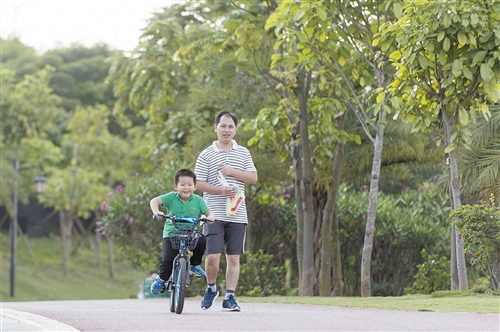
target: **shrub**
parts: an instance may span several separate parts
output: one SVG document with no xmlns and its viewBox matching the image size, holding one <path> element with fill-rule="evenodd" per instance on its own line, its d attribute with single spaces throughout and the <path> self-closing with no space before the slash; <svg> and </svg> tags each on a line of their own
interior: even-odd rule
<svg viewBox="0 0 500 332">
<path fill-rule="evenodd" d="M 280 266 L 273 263 L 273 255 L 265 254 L 262 249 L 256 252 L 242 255 L 241 271 L 239 281 L 238 292 L 247 296 L 259 296 L 282 295 L 286 295 L 286 287 L 285 285 L 286 271 L 284 266 Z"/>
<path fill-rule="evenodd" d="M 423 185 L 419 190 L 413 190 L 398 196 L 380 193 L 378 198 L 371 266 L 372 280 L 372 296 L 398 296 L 403 294 L 405 287 L 410 287 L 417 272 L 417 265 L 423 262 L 421 254 L 422 248 L 435 255 L 444 256 L 449 252 L 449 237 L 450 227 L 448 214 L 450 210 L 448 196 L 440 193 L 439 189 L 431 184 Z M 346 295 L 357 295 L 360 291 L 360 270 L 364 236 L 366 224 L 366 213 L 368 205 L 368 191 L 353 191 L 343 186 L 339 193 L 338 203 L 342 264 Z"/>
<path fill-rule="evenodd" d="M 473 205 L 463 205 L 450 213 L 450 217 L 455 218 L 455 224 L 458 230 L 458 235 L 464 240 L 464 252 L 472 265 L 477 265 L 489 280 L 490 286 L 493 290 L 500 290 L 500 208 L 495 205 L 495 197 L 491 195 L 490 202 L 482 201 L 478 201 Z"/>
<path fill-rule="evenodd" d="M 450 261 L 445 257 L 438 258 L 438 255 L 429 255 L 424 248 L 421 253 L 424 262 L 418 265 L 418 271 L 415 279 L 416 279 L 411 288 L 405 288 L 405 292 L 412 294 L 430 294 L 437 291 L 449 290 L 451 286 L 450 281 L 451 276 L 450 273 Z"/>
</svg>

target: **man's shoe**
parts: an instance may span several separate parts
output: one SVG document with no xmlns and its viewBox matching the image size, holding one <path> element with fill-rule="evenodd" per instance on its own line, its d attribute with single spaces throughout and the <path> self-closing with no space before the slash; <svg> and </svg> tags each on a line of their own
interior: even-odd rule
<svg viewBox="0 0 500 332">
<path fill-rule="evenodd" d="M 191 275 L 195 275 L 197 277 L 205 277 L 206 275 L 205 271 L 202 269 L 200 265 L 192 265 L 190 268 L 190 273 Z"/>
<path fill-rule="evenodd" d="M 150 292 L 154 295 L 158 295 L 158 294 L 163 287 L 165 283 L 166 282 L 162 280 L 158 274 L 157 276 L 151 285 L 150 290 Z"/>
<path fill-rule="evenodd" d="M 218 297 L 219 293 L 218 291 L 213 292 L 210 288 L 209 288 L 205 291 L 204 296 L 201 302 L 201 308 L 204 310 L 209 309 L 212 305 L 215 299 Z"/>
<path fill-rule="evenodd" d="M 236 301 L 233 295 L 229 295 L 228 299 L 225 299 L 222 304 L 222 311 L 239 311 L 241 310 Z"/>
</svg>

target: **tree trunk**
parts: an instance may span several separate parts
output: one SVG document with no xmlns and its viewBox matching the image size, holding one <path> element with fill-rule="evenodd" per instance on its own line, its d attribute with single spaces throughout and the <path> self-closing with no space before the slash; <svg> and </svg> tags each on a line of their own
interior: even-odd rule
<svg viewBox="0 0 500 332">
<path fill-rule="evenodd" d="M 297 160 L 295 167 L 295 186 L 296 208 L 297 230 L 296 237 L 297 249 L 298 271 L 299 271 L 298 275 L 299 295 L 302 296 L 302 286 L 303 254 L 303 245 L 304 223 L 304 215 L 302 201 L 301 183 L 302 183 L 302 160 Z"/>
<path fill-rule="evenodd" d="M 458 270 L 457 264 L 456 245 L 456 236 L 457 236 L 455 227 L 451 226 L 450 249 L 451 247 L 450 262 L 451 291 L 456 291 L 459 289 Z M 453 203 L 453 199 L 451 191 L 451 185 L 450 187 L 450 205 L 453 209 L 454 204 Z"/>
<path fill-rule="evenodd" d="M 96 231 L 95 236 L 95 253 L 94 255 L 95 259 L 95 263 L 99 266 L 97 267 L 102 267 L 103 263 L 102 254 L 102 240 L 101 233 L 98 231 Z"/>
<path fill-rule="evenodd" d="M 303 250 L 302 291 L 302 296 L 314 296 L 314 223 L 315 217 L 312 190 L 313 168 L 311 160 L 312 151 L 310 147 L 308 126 L 307 107 L 307 94 L 308 94 L 306 72 L 303 67 L 298 70 L 298 76 L 296 92 L 299 102 L 300 136 L 300 140 L 302 148 L 303 158 L 303 178 L 301 182 L 301 193 L 304 216 Z M 307 75 L 310 76 L 310 71 Z"/>
<path fill-rule="evenodd" d="M 114 250 L 114 244 L 112 238 L 108 237 L 107 241 L 108 245 L 108 254 L 109 272 L 109 276 L 112 280 L 113 279 L 115 274 L 114 271 L 114 258 L 113 254 Z"/>
<path fill-rule="evenodd" d="M 455 149 L 449 152 L 450 170 L 450 184 L 452 195 L 452 200 L 453 204 L 452 209 L 454 210 L 461 205 L 459 177 L 457 163 L 457 150 Z M 456 246 L 456 258 L 458 274 L 459 290 L 462 291 L 468 290 L 468 284 L 464 250 L 464 246 L 463 239 L 459 236 L 455 236 Z M 457 122 L 457 115 L 449 115 L 444 108 L 441 110 L 443 117 L 445 138 L 445 146 L 447 147 L 450 143 L 451 134 Z M 453 226 L 455 234 L 458 235 L 455 226 Z"/>
<path fill-rule="evenodd" d="M 333 237 L 333 241 L 332 245 L 333 251 L 333 288 L 331 296 L 343 296 L 344 284 L 343 280 L 342 267 L 342 263 L 340 247 L 340 235 L 339 226 L 338 222 L 337 209 L 335 208 L 333 216 L 333 229 L 332 233 Z"/>
<path fill-rule="evenodd" d="M 332 175 L 328 190 L 328 198 L 323 213 L 323 220 L 321 233 L 322 237 L 322 254 L 319 292 L 320 296 L 342 295 L 343 284 L 342 279 L 339 232 L 338 225 L 338 221 L 336 215 L 336 207 L 339 189 L 341 181 L 341 170 L 343 159 L 344 142 L 338 142 L 335 148 Z M 345 113 L 337 118 L 337 130 L 344 130 Z M 334 279 L 333 292 L 331 285 L 332 255 L 334 264 Z M 332 223 L 334 228 L 332 231 Z"/>
<path fill-rule="evenodd" d="M 68 273 L 68 269 L 70 253 L 71 248 L 72 232 L 72 227 L 73 223 L 72 216 L 71 212 L 67 211 L 60 211 L 60 226 L 62 246 L 62 254 L 61 269 L 63 273 L 63 280 L 66 280 Z"/>
<path fill-rule="evenodd" d="M 379 121 L 377 125 L 377 131 L 375 139 L 374 152 L 371 176 L 369 199 L 369 203 L 362 256 L 361 271 L 361 297 L 371 297 L 371 259 L 375 226 L 376 213 L 378 197 L 379 180 L 383 146 L 386 112 L 384 107 L 381 107 L 379 112 Z"/>
</svg>

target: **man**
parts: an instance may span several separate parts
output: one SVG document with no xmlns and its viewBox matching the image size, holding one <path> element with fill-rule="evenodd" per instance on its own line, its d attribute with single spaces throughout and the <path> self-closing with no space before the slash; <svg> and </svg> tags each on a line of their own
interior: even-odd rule
<svg viewBox="0 0 500 332">
<path fill-rule="evenodd" d="M 227 266 L 226 271 L 226 294 L 222 306 L 222 311 L 241 311 L 234 297 L 240 271 L 240 256 L 243 252 L 246 232 L 246 227 L 248 222 L 246 206 L 244 200 L 234 213 L 227 213 L 226 208 L 227 200 L 234 197 L 238 192 L 244 194 L 244 183 L 255 184 L 257 181 L 257 172 L 252 158 L 248 149 L 237 144 L 233 139 L 236 133 L 238 120 L 237 116 L 227 111 L 221 111 L 216 115 L 214 129 L 217 135 L 217 141 L 200 153 L 197 160 L 195 170 L 197 178 L 197 188 L 204 192 L 203 196 L 208 206 L 214 212 L 216 220 L 223 220 L 210 225 L 204 224 L 204 233 L 207 238 L 205 269 L 208 286 L 201 303 L 201 308 L 205 310 L 210 308 L 219 294 L 216 284 L 217 275 L 219 270 L 220 254 L 225 253 Z M 227 182 L 228 186 L 224 186 L 219 178 L 220 174 Z"/>
</svg>

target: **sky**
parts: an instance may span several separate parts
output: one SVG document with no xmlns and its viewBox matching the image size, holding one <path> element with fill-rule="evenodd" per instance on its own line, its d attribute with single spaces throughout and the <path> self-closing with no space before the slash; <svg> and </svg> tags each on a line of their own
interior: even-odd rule
<svg viewBox="0 0 500 332">
<path fill-rule="evenodd" d="M 126 51 L 130 51 L 134 49 L 138 42 L 142 29 L 146 27 L 148 19 L 152 17 L 154 11 L 180 1 L 168 0 L 0 0 L 0 26 L 2 40 L 17 36 L 23 44 L 33 47 L 40 53 L 56 48 L 68 47 L 76 43 L 89 47 L 101 42 L 106 43 L 110 48 Z"/>
</svg>

